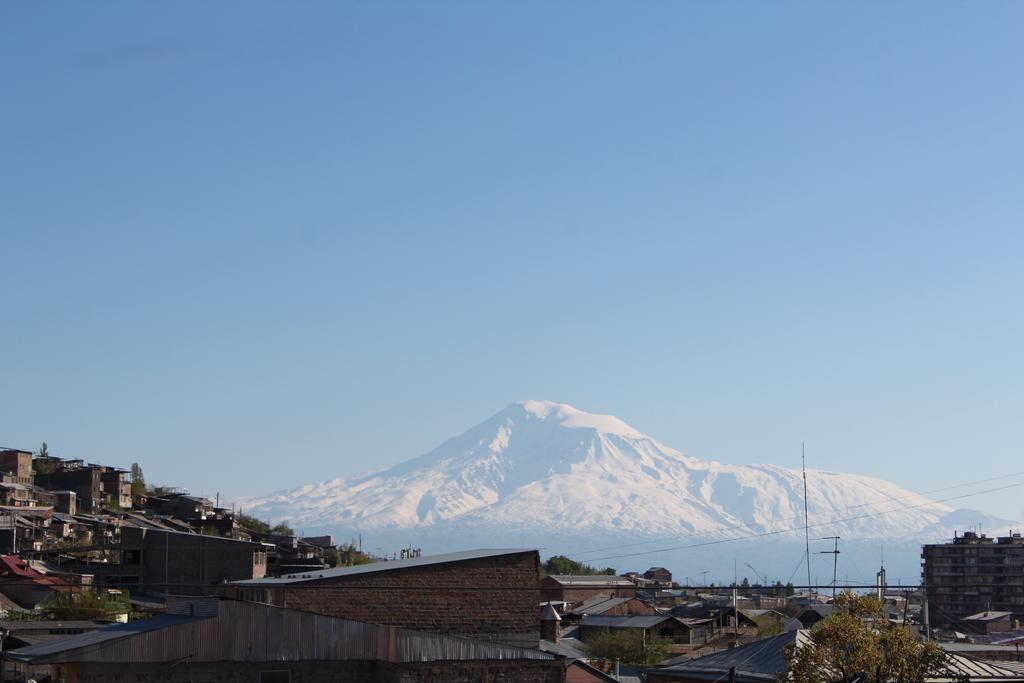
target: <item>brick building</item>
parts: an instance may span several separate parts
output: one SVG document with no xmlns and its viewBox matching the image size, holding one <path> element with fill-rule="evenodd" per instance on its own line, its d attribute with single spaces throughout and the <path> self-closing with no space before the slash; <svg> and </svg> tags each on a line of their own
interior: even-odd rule
<svg viewBox="0 0 1024 683">
<path fill-rule="evenodd" d="M 104 506 L 125 509 L 132 508 L 131 483 L 127 472 L 118 468 L 85 463 L 81 460 L 64 460 L 57 458 L 37 458 L 37 461 L 47 463 L 46 471 L 35 474 L 35 484 L 41 488 L 52 491 L 71 491 L 76 494 L 78 506 L 82 512 L 90 513 L 99 512 Z"/>
<path fill-rule="evenodd" d="M 5 475 L 4 479 L 8 482 L 26 485 L 33 485 L 32 452 L 15 449 L 1 449 L 0 454 L 0 471 Z"/>
<path fill-rule="evenodd" d="M 1024 617 L 1024 541 L 1019 534 L 993 538 L 966 531 L 949 543 L 924 545 L 922 555 L 922 573 L 928 601 L 930 618 L 933 625 L 952 625 L 966 616 L 991 610 L 1009 612 L 1017 619 Z"/>
<path fill-rule="evenodd" d="M 672 587 L 672 575 L 670 571 L 663 567 L 658 566 L 649 568 L 643 575 L 643 578 L 652 583 L 658 586 Z"/>
<path fill-rule="evenodd" d="M 352 620 L 535 646 L 541 633 L 537 610 L 540 597 L 538 585 L 539 555 L 536 550 L 495 549 L 468 551 L 332 569 L 253 581 L 240 581 L 229 585 L 228 596 Z"/>
<path fill-rule="evenodd" d="M 581 603 L 600 596 L 609 597 L 620 597 L 631 598 L 636 597 L 636 584 L 624 577 L 605 575 L 582 576 L 570 575 L 547 575 L 541 581 L 541 600 L 558 602 Z"/>
</svg>

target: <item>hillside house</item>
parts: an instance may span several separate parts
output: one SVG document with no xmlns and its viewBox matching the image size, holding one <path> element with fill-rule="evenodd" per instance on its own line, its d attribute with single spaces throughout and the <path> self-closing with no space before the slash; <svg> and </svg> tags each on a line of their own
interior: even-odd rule
<svg viewBox="0 0 1024 683">
<path fill-rule="evenodd" d="M 30 486 L 34 483 L 34 473 L 32 467 L 32 452 L 15 449 L 1 449 L 0 454 L 0 471 L 4 476 L 4 482 L 15 483 Z"/>
<path fill-rule="evenodd" d="M 659 566 L 650 568 L 643 573 L 643 578 L 655 585 L 661 587 L 672 587 L 672 574 L 668 569 Z"/>
<path fill-rule="evenodd" d="M 1014 627 L 1013 613 L 998 611 L 986 611 L 964 617 L 960 621 L 960 626 L 967 634 L 991 634 L 1011 631 Z"/>
</svg>

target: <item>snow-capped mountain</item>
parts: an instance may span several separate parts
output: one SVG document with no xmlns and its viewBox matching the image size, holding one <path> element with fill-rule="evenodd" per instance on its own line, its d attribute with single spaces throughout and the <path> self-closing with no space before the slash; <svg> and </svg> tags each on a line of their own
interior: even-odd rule
<svg viewBox="0 0 1024 683">
<path fill-rule="evenodd" d="M 801 471 L 770 465 L 730 465 L 688 457 L 614 417 L 587 413 L 568 405 L 539 401 L 514 403 L 486 421 L 419 457 L 381 471 L 309 485 L 242 502 L 247 511 L 306 530 L 331 530 L 340 534 L 395 530 L 450 530 L 456 535 L 472 529 L 485 537 L 539 537 L 557 530 L 581 536 L 612 532 L 638 537 L 724 538 L 803 529 L 803 485 Z M 864 476 L 808 470 L 810 519 L 816 534 L 860 538 L 903 538 L 937 526 L 951 509 L 884 480 Z"/>
</svg>

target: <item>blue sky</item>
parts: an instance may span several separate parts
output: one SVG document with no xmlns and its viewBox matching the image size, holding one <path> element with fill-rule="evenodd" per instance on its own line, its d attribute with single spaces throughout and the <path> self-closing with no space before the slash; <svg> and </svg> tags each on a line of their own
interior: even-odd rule
<svg viewBox="0 0 1024 683">
<path fill-rule="evenodd" d="M 1011 3 L 468 3 L 205 3 L 8 3 L 0 8 L 0 131 L 0 251 L 3 255 L 0 397 L 0 443 L 107 462 L 141 462 L 149 479 L 206 493 L 249 494 L 349 474 L 416 456 L 518 399 L 550 399 L 612 414 L 696 457 L 797 466 L 803 440 L 812 466 L 878 475 L 920 491 L 1023 470 L 1021 266 L 1024 171 L 1022 5 Z M 956 503 L 1024 519 L 1019 489 Z"/>
</svg>

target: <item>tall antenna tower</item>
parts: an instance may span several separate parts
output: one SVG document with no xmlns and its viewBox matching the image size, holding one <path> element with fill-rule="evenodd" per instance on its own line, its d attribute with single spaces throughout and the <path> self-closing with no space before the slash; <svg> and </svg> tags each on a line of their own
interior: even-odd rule
<svg viewBox="0 0 1024 683">
<path fill-rule="evenodd" d="M 808 505 L 807 482 L 805 452 L 805 447 L 803 441 L 801 445 L 802 455 L 802 467 L 804 495 L 805 521 L 805 560 L 807 567 L 807 580 L 808 592 L 810 592 L 812 584 L 811 577 L 810 555 L 809 544 L 809 518 Z"/>
<path fill-rule="evenodd" d="M 838 536 L 834 536 L 832 537 L 824 537 L 817 540 L 834 540 L 834 550 L 830 551 L 821 551 L 817 554 L 832 554 L 834 557 L 832 585 L 832 596 L 834 601 L 836 596 L 837 576 L 837 562 L 840 552 L 838 548 L 838 542 L 841 538 Z"/>
</svg>

